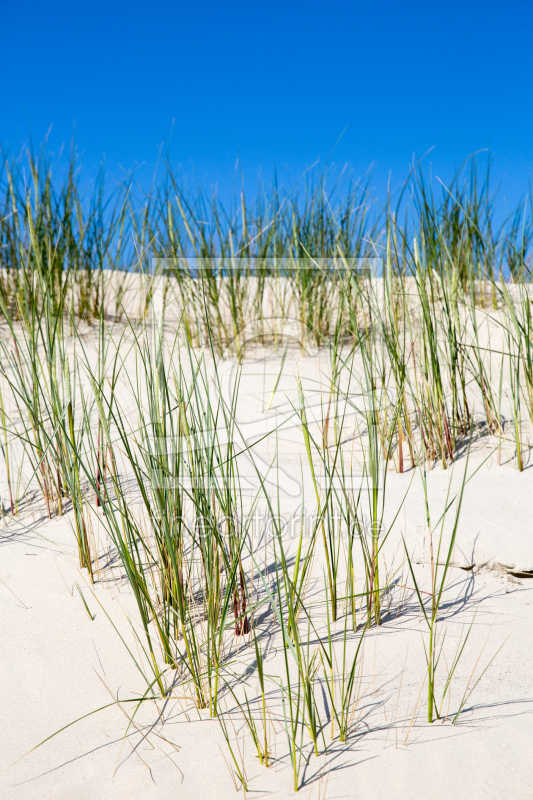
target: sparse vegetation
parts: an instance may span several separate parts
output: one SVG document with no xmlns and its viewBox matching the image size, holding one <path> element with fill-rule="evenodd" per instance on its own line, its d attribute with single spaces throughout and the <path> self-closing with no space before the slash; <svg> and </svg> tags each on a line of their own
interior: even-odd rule
<svg viewBox="0 0 533 800">
<path fill-rule="evenodd" d="M 396 524 L 401 508 L 386 508 L 387 473 L 416 471 L 423 477 L 432 581 L 424 587 L 407 548 L 402 566 L 413 585 L 408 589 L 427 623 L 428 720 L 439 717 L 466 640 L 462 640 L 440 689 L 437 668 L 443 644 L 436 631 L 458 529 L 463 486 L 455 497 L 453 533 L 434 546 L 425 476 L 428 469 L 451 467 L 481 435 L 497 453 L 510 452 L 518 471 L 527 462 L 533 409 L 533 344 L 529 257 L 531 217 L 527 207 L 495 230 L 490 186 L 479 183 L 477 161 L 470 160 L 438 197 L 417 168 L 399 196 L 381 209 L 350 176 L 330 186 L 326 172 L 288 189 L 263 189 L 251 204 L 244 195 L 227 211 L 215 197 L 185 192 L 168 163 L 163 183 L 144 197 L 130 180 L 108 193 L 100 175 L 88 200 L 81 194 L 74 155 L 61 184 L 44 153 L 28 157 L 29 183 L 18 160 L 4 160 L 0 218 L 0 439 L 7 489 L 1 512 L 8 525 L 29 496 L 40 495 L 48 517 L 68 515 L 78 545 L 80 565 L 93 583 L 106 571 L 98 544 L 105 537 L 136 600 L 140 629 L 134 628 L 142 655 L 135 661 L 147 684 L 141 701 L 179 692 L 220 723 L 236 785 L 248 788 L 243 758 L 231 732 L 235 713 L 244 724 L 261 765 L 271 767 L 277 724 L 285 733 L 295 792 L 300 787 L 302 766 L 328 749 L 328 737 L 346 743 L 355 728 L 359 665 L 368 631 L 386 627 L 391 601 L 401 615 L 405 589 L 384 564 L 385 545 L 400 534 Z M 241 417 L 246 364 L 259 353 L 278 359 L 253 420 L 262 430 L 249 436 Z M 299 456 L 291 476 L 301 475 L 302 495 L 297 509 L 285 492 L 280 438 L 290 423 L 298 435 Z M 281 649 L 280 674 L 267 671 L 263 634 L 267 627 Z M 287 373 L 289 364 L 304 363 L 313 347 L 325 356 L 313 376 Z M 332 712 L 329 721 L 316 691 L 322 680 Z M 297 518 L 296 536 L 286 535 L 288 513 Z M 245 671 L 244 642 L 256 660 Z M 259 692 L 249 688 L 251 672 L 259 679 Z M 91 607 L 79 586 L 79 594 L 92 620 Z M 462 706 L 446 716 L 456 721 Z"/>
</svg>

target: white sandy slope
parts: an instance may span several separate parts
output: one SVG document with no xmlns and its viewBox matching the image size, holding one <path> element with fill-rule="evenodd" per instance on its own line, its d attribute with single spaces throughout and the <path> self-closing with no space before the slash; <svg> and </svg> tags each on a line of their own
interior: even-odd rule
<svg viewBox="0 0 533 800">
<path fill-rule="evenodd" d="M 453 682 L 450 712 L 456 707 L 472 674 L 478 675 L 502 645 L 456 724 L 424 722 L 424 630 L 412 593 L 405 589 L 401 611 L 395 599 L 382 627 L 366 634 L 358 707 L 351 737 L 345 746 L 327 741 L 329 754 L 311 758 L 300 774 L 302 797 L 413 798 L 529 798 L 533 796 L 533 580 L 523 576 L 533 569 L 533 469 L 517 473 L 508 454 L 500 465 L 488 441 L 473 449 L 468 467 L 468 476 L 450 582 L 444 600 L 442 629 L 446 628 L 450 659 L 459 636 L 474 619 L 471 635 Z M 142 679 L 111 621 L 115 624 L 136 657 L 138 652 L 126 614 L 135 619 L 135 606 L 126 586 L 113 581 L 113 571 L 91 591 L 79 570 L 72 532 L 66 519 L 45 520 L 37 506 L 15 522 L 0 527 L 0 601 L 2 628 L 0 651 L 0 769 L 0 797 L 10 800 L 102 800 L 110 798 L 227 798 L 236 792 L 225 759 L 229 757 L 218 723 L 195 711 L 188 701 L 172 700 L 144 705 L 129 730 L 125 712 L 131 713 L 131 704 L 116 705 L 85 718 L 22 758 L 33 746 L 79 717 L 118 699 L 134 698 L 144 691 Z M 404 535 L 423 581 L 428 579 L 428 554 L 421 476 L 410 470 L 403 474 L 387 473 L 385 517 L 390 519 L 409 490 L 384 553 L 391 570 L 403 560 L 400 533 Z M 275 741 L 275 764 L 267 771 L 256 761 L 249 738 L 245 739 L 244 754 L 251 796 L 287 797 L 293 791 L 286 742 L 281 730 Z M 432 521 L 436 521 L 446 502 L 449 479 L 454 496 L 467 461 L 463 455 L 452 472 L 437 467 L 427 474 Z M 281 465 L 288 478 L 299 481 L 301 447 L 297 430 L 282 437 Z M 261 394 L 257 374 L 251 368 L 242 423 L 258 418 L 250 397 Z M 283 674 L 280 653 L 274 641 L 268 649 L 267 667 L 271 675 Z M 317 374 L 317 363 L 295 359 L 303 378 Z M 301 498 L 287 491 L 283 496 L 289 511 L 296 509 Z M 90 620 L 75 583 L 79 583 L 95 620 Z M 239 655 L 249 663 L 254 659 L 245 643 Z M 313 497 L 308 477 L 304 481 L 305 497 Z M 410 585 L 404 564 L 400 580 Z M 287 364 L 293 392 L 293 364 Z M 267 459 L 270 445 L 266 441 L 262 455 Z M 453 522 L 452 510 L 444 536 Z"/>
<path fill-rule="evenodd" d="M 533 581 L 520 583 L 483 568 L 475 574 L 456 569 L 449 595 L 454 612 L 449 625 L 451 637 L 477 612 L 473 632 L 458 675 L 454 701 L 458 700 L 479 656 L 483 667 L 507 638 L 506 642 L 470 699 L 458 725 L 424 722 L 423 712 L 411 719 L 423 680 L 422 629 L 415 611 L 386 619 L 380 632 L 371 631 L 366 642 L 364 669 L 366 692 L 360 703 L 361 718 L 346 748 L 332 744 L 327 757 L 312 758 L 303 774 L 302 796 L 378 798 L 530 798 L 533 791 L 531 760 L 533 744 Z M 143 689 L 130 656 L 77 570 L 71 534 L 65 522 L 41 524 L 37 530 L 60 543 L 58 548 L 30 533 L 19 533 L 15 525 L 2 530 L 1 588 L 2 626 L 1 683 L 2 687 L 0 763 L 3 769 L 62 726 L 112 700 L 104 684 L 124 699 Z M 154 704 L 139 715 L 146 737 L 131 729 L 123 743 L 128 721 L 117 705 L 90 717 L 63 732 L 1 774 L 0 797 L 12 800 L 34 798 L 55 800 L 121 798 L 224 798 L 235 793 L 222 753 L 227 754 L 218 724 L 189 711 L 186 717 L 178 702 L 158 703 L 167 721 L 161 727 Z M 278 764 L 266 771 L 254 758 L 249 740 L 244 747 L 251 796 L 287 797 L 292 783 L 282 738 L 278 740 Z M 128 594 L 99 587 L 94 592 L 131 645 L 123 609 L 132 608 Z M 83 583 L 84 594 L 95 619 L 91 622 L 76 589 L 71 590 L 75 581 Z M 273 673 L 280 666 L 274 656 L 268 666 Z"/>
</svg>

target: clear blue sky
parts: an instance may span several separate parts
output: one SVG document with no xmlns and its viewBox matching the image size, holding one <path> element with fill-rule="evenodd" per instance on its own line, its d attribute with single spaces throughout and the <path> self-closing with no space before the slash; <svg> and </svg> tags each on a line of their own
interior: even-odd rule
<svg viewBox="0 0 533 800">
<path fill-rule="evenodd" d="M 389 169 L 400 180 L 413 156 L 435 147 L 428 160 L 443 178 L 472 151 L 490 145 L 495 158 L 494 176 L 504 179 L 504 191 L 512 200 L 526 190 L 533 162 L 532 57 L 533 4 L 529 2 L 342 2 L 233 2 L 120 2 L 113 0 L 81 3 L 0 0 L 1 36 L 0 52 L 1 76 L 0 140 L 16 152 L 30 131 L 38 143 L 53 124 L 49 148 L 56 152 L 70 137 L 75 121 L 77 145 L 86 169 L 93 171 L 104 154 L 111 174 L 142 161 L 152 169 L 160 142 L 169 139 L 173 121 L 172 158 L 190 176 L 192 164 L 205 185 L 228 187 L 237 156 L 250 182 L 261 168 L 268 177 L 275 162 L 295 176 L 318 157 L 324 162 L 341 133 L 345 131 L 333 158 L 337 164 L 350 163 L 360 175 L 375 161 L 375 187 L 382 197 Z"/>
</svg>

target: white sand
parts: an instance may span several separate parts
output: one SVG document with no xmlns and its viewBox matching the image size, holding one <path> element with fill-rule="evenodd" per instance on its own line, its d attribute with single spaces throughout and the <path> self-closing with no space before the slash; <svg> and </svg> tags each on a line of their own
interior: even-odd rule
<svg viewBox="0 0 533 800">
<path fill-rule="evenodd" d="M 361 705 L 362 718 L 347 746 L 332 745 L 328 757 L 312 758 L 306 776 L 309 781 L 321 767 L 325 773 L 320 789 L 326 797 L 461 798 L 530 798 L 533 790 L 531 763 L 533 743 L 533 582 L 511 580 L 485 568 L 474 574 L 456 569 L 452 577 L 457 619 L 466 623 L 477 610 L 475 626 L 457 680 L 457 700 L 490 631 L 480 662 L 484 665 L 508 636 L 507 642 L 480 683 L 458 725 L 425 722 L 421 713 L 405 739 L 423 678 L 422 627 L 415 612 L 387 621 L 380 632 L 372 630 L 366 643 L 364 671 L 368 688 Z M 2 731 L 0 764 L 5 767 L 55 730 L 112 700 L 100 678 L 120 697 L 128 697 L 143 686 L 129 655 L 84 583 L 84 594 L 96 618 L 92 623 L 73 584 L 81 581 L 67 524 L 53 521 L 38 527 L 42 535 L 56 539 L 64 552 L 33 535 L 3 529 L 0 600 L 2 604 Z M 158 726 L 155 706 L 145 710 L 139 719 L 157 726 L 145 741 L 135 730 L 121 744 L 128 722 L 117 706 L 92 716 L 63 732 L 1 774 L 0 796 L 14 800 L 21 798 L 64 800 L 75 798 L 223 798 L 235 792 L 219 746 L 225 747 L 217 722 L 180 714 L 179 703 L 158 704 L 168 721 Z M 267 771 L 257 764 L 249 739 L 245 747 L 251 792 L 288 796 L 292 780 L 287 760 Z M 99 587 L 94 592 L 124 635 L 129 636 L 123 608 L 132 608 L 131 596 Z M 476 515 L 482 546 L 485 525 L 495 528 L 494 513 Z M 179 752 L 157 736 L 157 732 L 179 747 Z M 505 531 L 506 512 L 500 511 L 501 531 Z M 464 511 L 472 513 L 475 502 L 467 503 Z M 320 782 L 315 782 L 312 796 L 318 796 Z M 309 797 L 310 784 L 299 790 Z M 530 474 L 522 482 L 533 488 Z M 520 561 L 520 547 L 514 559 Z M 283 739 L 278 754 L 283 755 Z"/>
<path fill-rule="evenodd" d="M 396 599 L 380 630 L 374 628 L 366 635 L 356 724 L 346 745 L 327 741 L 328 754 L 312 758 L 301 772 L 301 796 L 318 798 L 353 797 L 371 800 L 386 798 L 529 798 L 533 796 L 533 579 L 511 575 L 533 571 L 533 469 L 518 473 L 505 453 L 499 466 L 497 453 L 486 461 L 492 446 L 487 440 L 473 447 L 468 474 L 483 464 L 466 487 L 451 578 L 442 609 L 452 658 L 457 639 L 474 618 L 472 632 L 452 685 L 451 712 L 456 707 L 472 674 L 478 675 L 503 643 L 455 726 L 448 721 L 429 724 L 424 720 L 424 628 L 415 599 L 406 589 L 404 607 L 399 613 Z M 61 727 L 117 698 L 132 698 L 143 692 L 143 681 L 103 608 L 136 654 L 137 650 L 126 615 L 135 616 L 135 604 L 127 586 L 114 582 L 111 570 L 91 591 L 78 568 L 74 537 L 66 518 L 45 521 L 37 504 L 16 523 L 0 527 L 0 599 L 2 618 L 0 731 L 0 797 L 12 800 L 103 800 L 109 798 L 227 798 L 236 792 L 223 756 L 229 757 L 218 722 L 195 710 L 188 701 L 168 700 L 144 705 L 126 735 L 132 704 L 114 705 L 72 726 L 11 766 L 7 767 Z M 387 515 L 393 514 L 410 484 L 408 496 L 385 550 L 386 564 L 398 566 L 403 559 L 400 532 L 404 534 L 422 580 L 428 580 L 428 555 L 424 535 L 425 513 L 419 475 L 410 470 L 401 476 L 391 471 L 387 477 Z M 267 771 L 255 759 L 250 738 L 245 736 L 244 755 L 251 796 L 286 797 L 293 792 L 286 740 L 281 730 L 275 741 L 276 764 Z M 283 500 L 288 511 L 296 509 L 302 497 L 291 495 L 291 479 L 298 487 L 301 446 L 298 428 L 280 437 Z M 242 425 L 257 422 L 257 404 L 271 393 L 251 366 L 248 385 L 243 381 Z M 438 466 L 428 474 L 431 511 L 435 522 L 444 505 L 451 471 Z M 275 639 L 268 650 L 267 672 L 282 675 L 281 652 Z M 303 377 L 316 375 L 321 356 L 303 360 L 293 354 Z M 452 486 L 458 487 L 466 461 L 463 455 L 456 465 Z M 95 621 L 90 620 L 74 583 L 79 582 Z M 252 664 L 253 654 L 245 644 L 238 657 Z M 286 372 L 293 382 L 294 365 L 289 357 Z M 267 458 L 272 443 L 266 441 L 259 450 Z M 305 497 L 312 497 L 312 485 L 305 480 Z M 405 565 L 400 579 L 411 586 Z"/>
</svg>

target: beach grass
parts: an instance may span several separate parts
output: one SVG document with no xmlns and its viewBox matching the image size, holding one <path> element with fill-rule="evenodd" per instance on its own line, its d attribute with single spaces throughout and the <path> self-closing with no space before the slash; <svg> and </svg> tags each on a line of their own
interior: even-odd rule
<svg viewBox="0 0 533 800">
<path fill-rule="evenodd" d="M 98 583 L 103 568 L 94 529 L 104 532 L 135 599 L 140 632 L 135 628 L 147 698 L 172 696 L 177 678 L 198 709 L 219 720 L 236 782 L 247 789 L 248 781 L 225 704 L 232 701 L 263 767 L 272 766 L 272 717 L 285 731 L 294 791 L 300 789 L 303 764 L 327 751 L 326 732 L 344 744 L 354 731 L 358 693 L 357 676 L 367 633 L 387 626 L 385 602 L 396 589 L 382 559 L 404 501 L 386 514 L 386 474 L 414 472 L 423 483 L 432 581 L 424 589 L 406 545 L 404 557 L 427 629 L 427 721 L 438 719 L 468 637 L 462 640 L 446 676 L 439 683 L 439 613 L 457 538 L 467 465 L 460 490 L 446 505 L 455 514 L 451 538 L 435 537 L 425 475 L 432 469 L 452 470 L 476 437 L 485 436 L 499 453 L 511 449 L 517 471 L 524 469 L 533 414 L 533 337 L 528 246 L 532 222 L 527 207 L 495 229 L 493 196 L 487 179 L 479 181 L 477 159 L 471 159 L 438 195 L 417 168 L 395 200 L 379 207 L 367 186 L 320 172 L 288 190 L 274 184 L 249 203 L 243 192 L 226 210 L 216 196 L 186 191 L 167 162 L 163 181 L 146 195 L 129 180 L 108 192 L 101 174 L 88 198 L 81 191 L 74 156 L 60 179 L 44 152 L 28 156 L 29 182 L 18 159 L 4 160 L 0 200 L 0 420 L 7 493 L 1 513 L 8 522 L 31 492 L 39 494 L 48 517 L 68 515 L 87 580 Z M 278 360 L 263 405 L 263 432 L 252 442 L 242 429 L 241 404 L 246 365 L 260 347 Z M 297 537 L 286 536 L 280 430 L 292 419 L 299 438 L 303 497 Z M 329 373 L 303 377 L 296 368 L 288 395 L 286 365 L 292 359 L 303 365 L 311 351 L 328 355 Z M 265 626 L 273 628 L 282 653 L 278 674 L 265 669 Z M 244 643 L 253 651 L 260 694 L 251 696 L 241 669 Z M 332 712 L 329 722 L 316 692 L 323 679 Z M 354 460 L 346 442 L 357 443 L 359 484 L 353 485 Z M 270 564 L 261 565 L 257 541 L 268 540 Z M 245 459 L 255 487 L 251 494 L 244 489 Z M 267 467 L 259 444 L 270 440 Z M 449 717 L 456 722 L 465 701 Z M 78 585 L 87 614 L 94 617 Z"/>
</svg>

